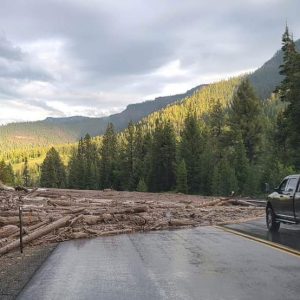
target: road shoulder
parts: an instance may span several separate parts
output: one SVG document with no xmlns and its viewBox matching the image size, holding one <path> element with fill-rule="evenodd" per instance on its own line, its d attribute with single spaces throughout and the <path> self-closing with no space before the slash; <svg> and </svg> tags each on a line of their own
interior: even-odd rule
<svg viewBox="0 0 300 300">
<path fill-rule="evenodd" d="M 57 245 L 51 245 L 43 246 L 27 247 L 22 255 L 19 251 L 14 251 L 0 257 L 0 263 L 1 267 L 0 274 L 0 299 L 5 300 L 15 299 L 16 297 L 24 287 L 26 284 L 33 276 L 38 269 L 48 257 L 56 246 Z"/>
</svg>

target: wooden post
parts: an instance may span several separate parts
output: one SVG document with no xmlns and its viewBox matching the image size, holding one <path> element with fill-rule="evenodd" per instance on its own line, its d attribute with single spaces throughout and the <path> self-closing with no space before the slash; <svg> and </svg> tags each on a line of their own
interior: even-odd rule
<svg viewBox="0 0 300 300">
<path fill-rule="evenodd" d="M 23 253 L 23 230 L 22 226 L 23 228 L 22 223 L 22 206 L 19 206 L 19 217 L 20 227 L 19 225 L 20 231 L 20 252 Z"/>
</svg>

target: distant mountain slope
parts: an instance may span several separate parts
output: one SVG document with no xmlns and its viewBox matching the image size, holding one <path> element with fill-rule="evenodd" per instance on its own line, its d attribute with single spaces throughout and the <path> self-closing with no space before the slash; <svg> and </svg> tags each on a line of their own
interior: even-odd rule
<svg viewBox="0 0 300 300">
<path fill-rule="evenodd" d="M 222 108 L 226 109 L 229 105 L 236 89 L 240 83 L 243 77 L 241 76 L 211 84 L 200 90 L 199 90 L 189 97 L 182 101 L 170 105 L 159 111 L 154 112 L 143 119 L 141 122 L 146 131 L 155 129 L 157 119 L 164 121 L 170 121 L 174 127 L 176 133 L 179 134 L 184 125 L 184 121 L 189 112 L 195 115 L 200 119 L 205 120 L 205 115 L 211 112 L 211 110 L 215 104 L 219 104 Z"/>
<path fill-rule="evenodd" d="M 278 86 L 282 79 L 282 77 L 279 73 L 279 67 L 282 63 L 283 57 L 282 51 L 280 49 L 276 54 L 261 67 L 249 76 L 249 78 L 256 90 L 258 95 L 263 99 L 267 99 L 277 86 Z M 300 40 L 297 40 L 295 43 L 298 51 L 300 51 Z"/>
<path fill-rule="evenodd" d="M 186 93 L 162 97 L 140 103 L 132 104 L 128 105 L 124 111 L 107 117 L 97 118 L 93 118 L 77 116 L 62 118 L 47 118 L 42 121 L 31 122 L 13 123 L 0 126 L 0 151 L 16 149 L 17 148 L 31 148 L 37 146 L 47 146 L 53 144 L 59 144 L 72 142 L 76 141 L 87 133 L 93 136 L 100 135 L 104 133 L 108 122 L 112 122 L 115 126 L 117 130 L 122 130 L 127 126 L 130 120 L 137 122 L 146 116 L 165 107 L 170 104 L 190 96 L 196 91 L 206 85 L 200 85 L 186 92 Z"/>
<path fill-rule="evenodd" d="M 183 100 L 183 99 L 192 96 L 196 91 L 200 90 L 207 85 L 200 85 L 187 91 L 186 93 L 169 96 L 161 97 L 156 98 L 154 101 L 148 101 L 140 103 L 128 105 L 126 109 L 122 112 L 117 114 L 112 115 L 106 119 L 114 124 L 117 130 L 121 130 L 125 128 L 128 124 L 131 119 L 134 123 L 139 121 L 153 112 L 158 111 L 175 102 Z"/>
</svg>

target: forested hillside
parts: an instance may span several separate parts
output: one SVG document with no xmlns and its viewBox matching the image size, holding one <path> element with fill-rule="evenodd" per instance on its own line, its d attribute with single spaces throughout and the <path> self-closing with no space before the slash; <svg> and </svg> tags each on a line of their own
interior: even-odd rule
<svg viewBox="0 0 300 300">
<path fill-rule="evenodd" d="M 164 122 L 171 122 L 177 135 L 179 134 L 183 127 L 185 119 L 189 113 L 196 116 L 196 118 L 204 122 L 207 116 L 216 105 L 220 105 L 220 109 L 228 108 L 234 92 L 241 81 L 243 77 L 237 77 L 228 80 L 224 80 L 207 86 L 186 99 L 182 101 L 169 106 L 161 110 L 151 114 L 142 120 L 142 126 L 151 131 L 156 127 L 157 120 Z"/>
<path fill-rule="evenodd" d="M 162 97 L 140 103 L 128 105 L 123 112 L 106 117 L 98 118 L 93 118 L 77 116 L 66 118 L 48 118 L 42 121 L 31 122 L 13 123 L 6 125 L 0 126 L 0 152 L 21 148 L 26 150 L 35 147 L 47 147 L 51 145 L 76 142 L 87 133 L 93 136 L 102 135 L 105 131 L 106 127 L 109 122 L 113 123 L 115 127 L 118 131 L 123 130 L 127 125 L 129 121 L 139 122 L 144 117 L 153 112 L 161 109 L 169 104 L 183 99 L 191 95 L 196 91 L 205 85 L 200 85 L 186 92 L 186 93 Z"/>
<path fill-rule="evenodd" d="M 79 129 L 74 125 L 74 129 L 68 128 L 63 124 L 59 125 L 49 123 L 42 121 L 37 122 L 13 123 L 4 126 L 0 126 L 0 153 L 8 151 L 12 151 L 16 149 L 22 149 L 27 151 L 35 147 L 41 147 L 53 144 L 60 144 L 66 142 L 76 141 L 78 138 L 78 133 L 75 131 Z"/>
</svg>

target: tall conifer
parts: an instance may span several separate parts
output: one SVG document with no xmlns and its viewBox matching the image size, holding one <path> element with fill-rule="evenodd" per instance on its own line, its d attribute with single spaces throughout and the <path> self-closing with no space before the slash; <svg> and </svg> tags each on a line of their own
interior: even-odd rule
<svg viewBox="0 0 300 300">
<path fill-rule="evenodd" d="M 300 138 L 299 134 L 300 130 L 300 55 L 296 50 L 294 42 L 289 32 L 288 28 L 287 26 L 282 39 L 283 63 L 280 67 L 280 74 L 285 77 L 278 88 L 279 93 L 282 101 L 286 103 L 287 106 L 285 110 L 278 120 L 278 136 L 283 138 L 277 141 L 287 145 L 286 161 L 290 162 L 300 171 Z"/>
<path fill-rule="evenodd" d="M 103 142 L 102 146 L 100 150 L 100 162 L 99 166 L 100 176 L 100 186 L 103 188 L 113 188 L 116 183 L 116 171 L 118 154 L 118 150 L 117 137 L 112 123 L 109 123 L 107 127 L 106 131 L 103 137 Z"/>
<path fill-rule="evenodd" d="M 201 186 L 201 162 L 200 157 L 203 150 L 203 142 L 199 126 L 199 122 L 194 114 L 189 114 L 185 120 L 183 130 L 181 135 L 180 152 L 180 156 L 185 162 L 187 173 L 187 180 L 190 193 L 199 193 Z"/>
<path fill-rule="evenodd" d="M 183 193 L 186 194 L 188 193 L 187 173 L 186 165 L 184 160 L 181 160 L 177 167 L 176 178 L 176 188 L 177 192 Z"/>
<path fill-rule="evenodd" d="M 59 154 L 55 149 L 53 146 L 47 153 L 46 157 L 41 166 L 41 173 L 40 182 L 41 186 L 45 187 L 56 188 L 62 188 L 66 187 L 66 176 L 65 167 L 61 159 Z"/>
<path fill-rule="evenodd" d="M 162 123 L 157 120 L 156 128 L 153 134 L 153 139 L 151 153 L 151 162 L 149 182 L 149 187 L 151 190 L 156 192 L 161 191 L 168 191 L 174 188 L 176 183 L 176 142 L 174 130 L 170 122 Z"/>
<path fill-rule="evenodd" d="M 231 104 L 231 108 L 229 118 L 229 123 L 232 133 L 232 137 L 233 141 L 237 139 L 240 135 L 246 149 L 247 156 L 250 161 L 251 162 L 255 160 L 260 150 L 261 145 L 262 133 L 263 128 L 262 125 L 262 105 L 260 99 L 256 95 L 253 88 L 250 84 L 248 79 L 244 79 L 239 86 L 234 96 Z"/>
<path fill-rule="evenodd" d="M 31 179 L 30 176 L 30 172 L 28 162 L 28 160 L 26 156 L 24 160 L 24 165 L 22 173 L 23 180 L 23 184 L 26 186 L 29 186 L 30 184 Z"/>
</svg>

